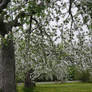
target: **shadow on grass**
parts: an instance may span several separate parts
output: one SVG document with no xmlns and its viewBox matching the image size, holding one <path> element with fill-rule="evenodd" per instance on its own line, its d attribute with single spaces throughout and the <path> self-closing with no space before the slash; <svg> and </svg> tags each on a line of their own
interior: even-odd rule
<svg viewBox="0 0 92 92">
<path fill-rule="evenodd" d="M 1 88 L 0 91 L 1 92 L 2 92 Z"/>
<path fill-rule="evenodd" d="M 34 92 L 34 88 L 23 88 L 23 92 Z"/>
</svg>

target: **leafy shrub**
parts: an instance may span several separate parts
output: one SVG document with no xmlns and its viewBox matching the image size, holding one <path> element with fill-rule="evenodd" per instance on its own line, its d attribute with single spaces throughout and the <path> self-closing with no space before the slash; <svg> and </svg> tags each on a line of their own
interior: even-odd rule
<svg viewBox="0 0 92 92">
<path fill-rule="evenodd" d="M 80 80 L 82 73 L 80 71 L 76 70 L 74 76 L 74 80 Z"/>
<path fill-rule="evenodd" d="M 68 69 L 68 80 L 71 80 L 69 81 L 74 80 L 75 80 L 75 74 L 76 70 L 75 66 L 69 66 Z"/>
<path fill-rule="evenodd" d="M 82 73 L 80 79 L 82 82 L 89 82 L 90 80 L 90 74 L 88 70 L 84 70 L 86 71 L 82 71 Z"/>
<path fill-rule="evenodd" d="M 23 83 L 24 82 L 22 78 L 16 77 L 16 82 L 19 83 Z"/>
<path fill-rule="evenodd" d="M 83 82 L 92 82 L 92 76 L 89 71 L 90 70 L 85 70 L 81 71 L 76 71 L 75 76 L 75 80 L 79 80 Z"/>
</svg>

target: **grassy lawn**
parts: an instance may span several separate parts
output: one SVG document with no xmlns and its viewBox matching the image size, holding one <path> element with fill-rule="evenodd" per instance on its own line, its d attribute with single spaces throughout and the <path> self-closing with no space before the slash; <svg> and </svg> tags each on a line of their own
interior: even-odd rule
<svg viewBox="0 0 92 92">
<path fill-rule="evenodd" d="M 23 85 L 19 86 L 18 87 L 18 92 L 92 92 L 92 84 L 88 83 L 65 83 L 63 84 L 37 84 L 35 88 L 31 89 L 27 89 L 23 88 Z"/>
</svg>

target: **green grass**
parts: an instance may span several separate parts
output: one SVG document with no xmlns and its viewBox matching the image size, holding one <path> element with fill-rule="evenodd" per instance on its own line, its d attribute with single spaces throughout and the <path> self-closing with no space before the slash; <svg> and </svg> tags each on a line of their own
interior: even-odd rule
<svg viewBox="0 0 92 92">
<path fill-rule="evenodd" d="M 31 89 L 24 88 L 23 85 L 19 86 L 18 87 L 18 92 L 92 92 L 92 84 L 90 83 L 67 83 L 63 84 L 37 84 L 35 88 Z"/>
</svg>

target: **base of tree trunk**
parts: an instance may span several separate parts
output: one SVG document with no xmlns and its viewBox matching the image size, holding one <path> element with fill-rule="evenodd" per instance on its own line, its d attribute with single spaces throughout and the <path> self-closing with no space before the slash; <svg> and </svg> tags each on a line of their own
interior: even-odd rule
<svg viewBox="0 0 92 92">
<path fill-rule="evenodd" d="M 25 81 L 24 86 L 27 88 L 32 88 L 36 86 L 35 82 L 33 81 Z"/>
<path fill-rule="evenodd" d="M 36 86 L 34 81 L 32 81 L 31 77 L 30 79 L 30 74 L 32 71 L 31 70 L 27 72 L 25 78 L 24 86 L 27 88 L 31 88 L 30 87 L 32 88 Z M 31 71 L 31 72 L 30 73 L 30 71 Z"/>
</svg>

